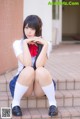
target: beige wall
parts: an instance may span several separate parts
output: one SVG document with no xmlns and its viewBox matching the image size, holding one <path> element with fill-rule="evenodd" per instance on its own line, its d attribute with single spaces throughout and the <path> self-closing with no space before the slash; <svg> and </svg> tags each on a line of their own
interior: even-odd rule
<svg viewBox="0 0 80 119">
<path fill-rule="evenodd" d="M 49 6 L 48 4 L 49 0 L 33 0 L 34 1 L 30 0 L 24 0 L 24 18 L 29 15 L 34 14 L 38 15 L 42 20 L 43 24 L 42 30 L 43 38 L 47 40 L 52 41 L 52 6 Z M 53 0 L 50 0 L 51 1 Z"/>
<path fill-rule="evenodd" d="M 23 0 L 0 0 L 0 74 L 1 74 L 5 72 L 13 69 L 17 66 L 17 62 L 15 56 L 13 52 L 12 44 L 15 39 L 17 39 L 21 38 L 22 34 L 22 30 L 23 14 Z"/>
<path fill-rule="evenodd" d="M 70 35 L 80 33 L 80 6 L 65 6 L 62 13 L 62 33 L 68 35 Z"/>
</svg>

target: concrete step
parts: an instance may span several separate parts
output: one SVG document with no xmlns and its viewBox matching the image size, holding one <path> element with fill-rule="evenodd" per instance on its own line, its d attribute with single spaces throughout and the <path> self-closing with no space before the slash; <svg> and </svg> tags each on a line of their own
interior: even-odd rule
<svg viewBox="0 0 80 119">
<path fill-rule="evenodd" d="M 10 119 L 80 119 L 80 107 L 73 107 L 75 108 L 71 107 L 58 107 L 58 115 L 56 116 L 50 117 L 48 114 L 48 108 L 22 108 L 22 112 L 23 116 L 22 117 L 18 117 L 12 116 L 12 118 Z"/>
<path fill-rule="evenodd" d="M 79 104 L 80 100 L 80 90 L 68 90 L 70 91 L 63 90 L 65 91 L 61 90 L 63 91 L 56 91 L 56 95 L 57 105 L 60 107 L 68 107 L 72 106 L 75 107 L 76 106 L 80 106 L 80 102 Z M 23 99 L 21 101 L 21 106 L 24 108 L 28 107 L 29 108 L 39 108 L 44 107 L 42 108 L 49 107 L 48 101 L 46 96 L 44 96 L 40 98 L 36 98 L 35 96 L 32 96 L 28 98 L 23 97 Z M 9 96 L 9 105 L 11 103 L 12 99 L 10 95 Z"/>
<path fill-rule="evenodd" d="M 58 107 L 68 107 L 73 106 L 71 107 L 80 106 L 80 90 L 68 90 L 70 91 L 63 90 L 65 91 L 61 90 L 63 91 L 56 91 L 56 98 Z M 23 97 L 21 101 L 21 107 L 23 108 L 27 108 L 25 107 L 30 108 L 39 108 L 43 107 L 44 108 L 49 106 L 48 101 L 46 97 L 47 96 L 39 97 L 41 98 L 36 98 L 34 95 L 33 97 L 34 93 L 33 95 L 27 98 L 28 97 Z M 0 107 L 5 106 L 10 106 L 12 101 L 12 97 L 11 97 L 10 93 L 6 92 L 0 92 Z"/>
<path fill-rule="evenodd" d="M 80 78 L 74 79 L 76 78 L 70 78 L 70 80 L 68 76 L 68 78 L 59 77 L 61 76 L 58 77 L 58 73 L 56 78 L 54 77 L 55 82 L 56 80 L 56 84 L 57 90 L 80 90 Z M 12 70 L 14 71 L 7 73 L 3 75 L 0 75 L 0 89 L 1 93 L 3 91 L 10 91 L 9 88 L 9 83 L 11 79 L 12 79 L 16 72 L 16 70 Z M 48 68 L 49 68 L 49 67 L 48 66 Z M 52 70 L 51 69 L 51 71 L 52 71 Z M 55 74 L 56 74 L 56 73 L 55 72 Z"/>
<path fill-rule="evenodd" d="M 22 109 L 23 114 L 22 118 L 18 117 L 19 118 L 14 117 L 11 119 L 80 119 L 80 107 L 74 107 L 76 108 L 71 107 L 63 108 L 65 107 L 61 107 L 57 110 L 59 111 L 58 116 L 55 116 L 51 118 L 52 117 L 48 116 L 48 109 L 46 108 L 36 108 L 32 109 L 34 108 Z"/>
</svg>

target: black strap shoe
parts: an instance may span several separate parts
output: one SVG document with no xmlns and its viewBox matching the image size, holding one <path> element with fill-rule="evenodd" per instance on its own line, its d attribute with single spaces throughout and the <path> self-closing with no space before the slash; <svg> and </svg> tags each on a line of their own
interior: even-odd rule
<svg viewBox="0 0 80 119">
<path fill-rule="evenodd" d="M 56 106 L 52 105 L 49 107 L 49 116 L 54 116 L 58 115 L 58 108 Z"/>
<path fill-rule="evenodd" d="M 20 107 L 18 106 L 14 106 L 12 109 L 12 114 L 15 116 L 22 116 L 22 112 Z"/>
</svg>

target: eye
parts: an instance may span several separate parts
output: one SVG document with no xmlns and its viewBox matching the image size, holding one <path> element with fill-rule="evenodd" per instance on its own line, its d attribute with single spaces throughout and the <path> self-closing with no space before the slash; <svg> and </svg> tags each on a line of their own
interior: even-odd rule
<svg viewBox="0 0 80 119">
<path fill-rule="evenodd" d="M 24 28 L 28 29 L 30 27 L 27 26 Z"/>
<path fill-rule="evenodd" d="M 30 29 L 35 30 L 35 28 L 32 28 Z"/>
</svg>

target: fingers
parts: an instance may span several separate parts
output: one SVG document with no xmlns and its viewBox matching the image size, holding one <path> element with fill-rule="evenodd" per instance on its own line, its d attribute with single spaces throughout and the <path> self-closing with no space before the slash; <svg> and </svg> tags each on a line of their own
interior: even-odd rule
<svg viewBox="0 0 80 119">
<path fill-rule="evenodd" d="M 39 37 L 35 37 L 27 39 L 26 40 L 28 44 L 35 43 L 43 44 L 42 43 L 43 41 L 40 35 Z"/>
</svg>

